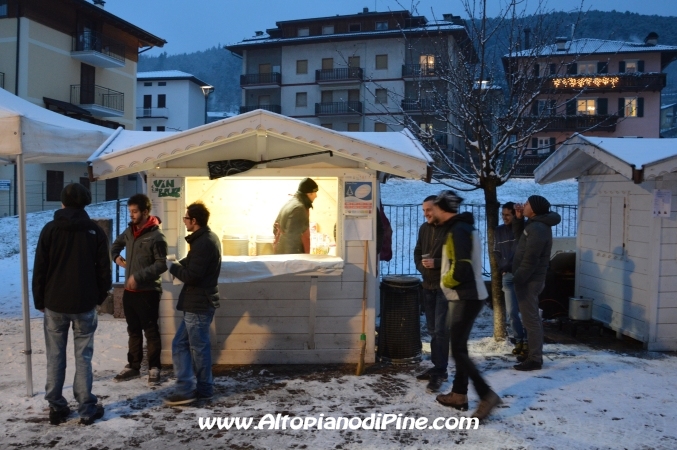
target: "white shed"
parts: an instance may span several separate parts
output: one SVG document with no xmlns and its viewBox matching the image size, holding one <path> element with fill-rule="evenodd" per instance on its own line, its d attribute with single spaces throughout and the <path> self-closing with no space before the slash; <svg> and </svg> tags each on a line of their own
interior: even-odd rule
<svg viewBox="0 0 677 450">
<path fill-rule="evenodd" d="M 615 138 L 587 137 L 575 134 L 535 170 L 535 181 L 543 184 L 577 177 L 579 185 L 576 279 L 576 295 L 593 299 L 593 318 L 618 332 L 644 342 L 647 349 L 657 351 L 677 351 L 677 202 L 670 201 L 677 193 L 677 141 L 670 139 Z"/>
<path fill-rule="evenodd" d="M 378 203 L 380 173 L 415 179 L 426 179 L 431 158 L 409 132 L 371 133 L 342 133 L 262 110 L 258 110 L 143 143 L 151 137 L 122 132 L 101 147 L 90 159 L 93 178 L 104 179 L 144 171 L 155 214 L 161 217 L 171 253 L 186 255 L 185 228 L 181 219 L 187 205 L 196 200 L 203 200 L 211 210 L 210 227 L 224 238 L 224 254 L 219 288 L 222 299 L 212 327 L 214 363 L 229 364 L 269 363 L 355 363 L 359 360 L 364 272 L 367 267 L 366 362 L 373 362 L 376 306 L 379 292 L 376 253 L 376 207 Z M 321 188 L 310 214 L 311 228 L 315 231 L 310 255 L 256 255 L 256 242 L 263 235 L 270 235 L 276 215 L 303 177 L 312 177 Z M 171 342 L 180 318 L 174 308 L 181 287 L 164 280 L 161 307 L 162 363 L 171 363 Z M 209 180 L 208 162 L 236 159 L 259 161 L 318 152 L 326 153 L 297 159 L 261 164 L 245 173 Z"/>
</svg>

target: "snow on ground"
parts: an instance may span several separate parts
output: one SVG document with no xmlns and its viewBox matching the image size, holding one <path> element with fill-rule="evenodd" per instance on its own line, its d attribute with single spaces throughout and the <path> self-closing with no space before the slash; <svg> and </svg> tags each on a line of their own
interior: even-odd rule
<svg viewBox="0 0 677 450">
<path fill-rule="evenodd" d="M 462 446 L 472 449 L 676 449 L 677 441 L 674 374 L 677 370 L 677 357 L 647 352 L 632 355 L 592 349 L 583 345 L 545 344 L 543 371 L 521 373 L 512 369 L 511 345 L 492 340 L 492 312 L 485 308 L 476 324 L 470 341 L 470 353 L 494 390 L 502 397 L 504 404 L 478 429 L 462 430 L 408 429 L 360 430 L 253 430 L 253 425 L 267 413 L 306 418 L 353 417 L 367 418 L 372 414 L 401 414 L 406 417 L 435 419 L 470 415 L 436 404 L 433 395 L 425 392 L 425 384 L 414 379 L 416 373 L 429 365 L 429 344 L 424 343 L 424 361 L 417 365 L 391 366 L 377 364 L 369 367 L 363 376 L 354 376 L 355 365 L 315 366 L 246 366 L 217 368 L 215 399 L 191 407 L 171 408 L 162 406 L 161 397 L 172 390 L 171 367 L 163 368 L 163 384 L 149 388 L 143 378 L 115 384 L 111 379 L 126 363 L 126 323 L 102 314 L 95 337 L 94 372 L 94 392 L 106 408 L 104 419 L 89 427 L 79 425 L 75 412 L 62 426 L 48 425 L 48 404 L 44 401 L 45 360 L 41 313 L 33 311 L 31 320 L 34 396 L 26 398 L 25 367 L 18 275 L 18 254 L 0 259 L 0 312 L 0 389 L 3 394 L 0 404 L 0 448 L 143 449 L 226 448 L 388 449 L 413 448 L 432 449 Z M 256 420 L 249 430 L 201 430 L 199 417 L 244 417 Z M 30 214 L 29 248 L 33 247 L 42 224 L 51 217 L 51 213 Z M 76 408 L 71 389 L 74 366 L 71 348 L 64 393 L 72 408 Z M 15 219 L 0 219 L 0 236 L 15 232 Z M 477 404 L 477 396 L 470 388 L 471 411 Z M 421 200 L 427 191 L 411 193 Z M 445 393 L 450 389 L 451 381 L 442 386 Z M 13 245 L 15 240 L 10 239 L 3 245 Z M 28 260 L 32 266 L 32 248 Z"/>
</svg>

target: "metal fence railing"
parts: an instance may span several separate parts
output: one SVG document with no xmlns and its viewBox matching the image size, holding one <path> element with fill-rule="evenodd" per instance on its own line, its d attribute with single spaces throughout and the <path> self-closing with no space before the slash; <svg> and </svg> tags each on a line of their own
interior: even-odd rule
<svg viewBox="0 0 677 450">
<path fill-rule="evenodd" d="M 419 275 L 414 263 L 413 254 L 416 244 L 419 229 L 424 220 L 421 210 L 421 204 L 409 204 L 407 205 L 383 205 L 384 212 L 389 219 L 393 230 L 392 242 L 393 256 L 390 262 L 381 261 L 380 266 L 380 275 Z M 486 208 L 481 204 L 461 204 L 460 212 L 470 211 L 475 219 L 475 226 L 479 232 L 482 243 L 483 251 L 482 260 L 484 274 L 490 273 L 490 269 L 487 242 Z M 551 210 L 559 213 L 562 217 L 560 224 L 553 228 L 553 236 L 560 237 L 575 237 L 577 232 L 577 205 L 552 205 Z"/>
</svg>

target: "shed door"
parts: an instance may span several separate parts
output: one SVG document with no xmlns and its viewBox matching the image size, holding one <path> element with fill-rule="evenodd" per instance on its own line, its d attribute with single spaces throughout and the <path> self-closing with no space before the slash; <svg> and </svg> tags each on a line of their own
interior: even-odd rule
<svg viewBox="0 0 677 450">
<path fill-rule="evenodd" d="M 625 255 L 625 223 L 626 225 L 625 210 L 626 200 L 624 196 L 599 196 L 597 211 L 598 215 L 596 236 L 597 250 L 617 255 Z"/>
</svg>

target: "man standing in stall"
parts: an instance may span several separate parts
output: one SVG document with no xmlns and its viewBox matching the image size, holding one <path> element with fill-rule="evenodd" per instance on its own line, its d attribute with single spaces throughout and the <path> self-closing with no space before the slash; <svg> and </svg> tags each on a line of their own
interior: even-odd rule
<svg viewBox="0 0 677 450">
<path fill-rule="evenodd" d="M 310 253 L 309 209 L 313 207 L 312 204 L 316 198 L 319 188 L 316 182 L 309 178 L 304 178 L 299 185 L 297 191 L 294 195 L 281 209 L 275 221 L 273 231 L 275 238 L 274 248 L 276 254 L 295 254 Z"/>
</svg>

